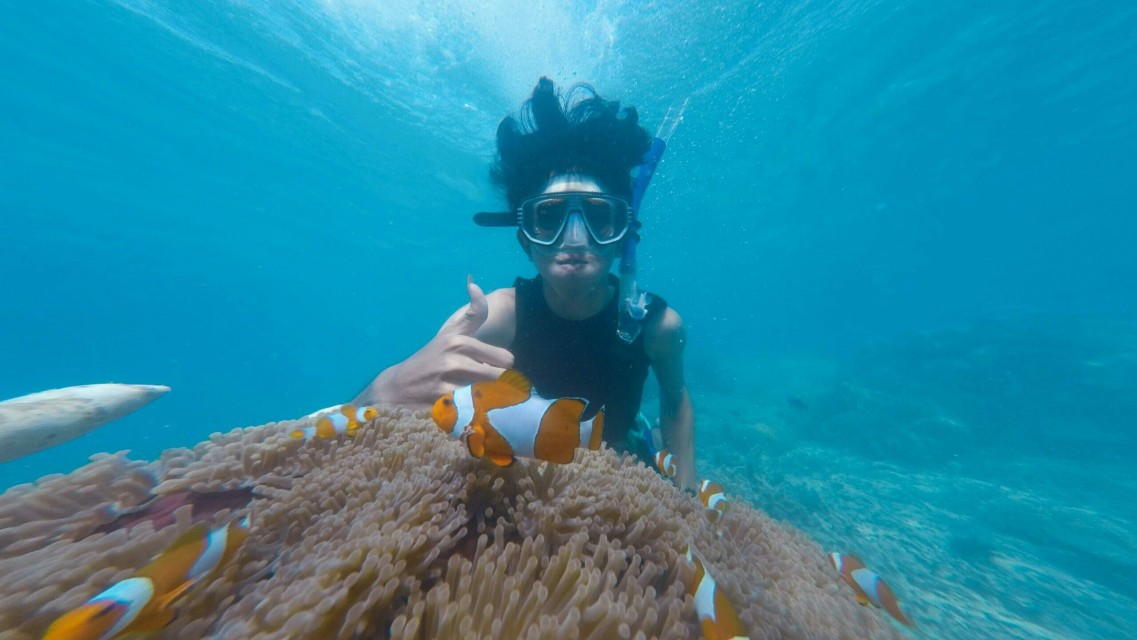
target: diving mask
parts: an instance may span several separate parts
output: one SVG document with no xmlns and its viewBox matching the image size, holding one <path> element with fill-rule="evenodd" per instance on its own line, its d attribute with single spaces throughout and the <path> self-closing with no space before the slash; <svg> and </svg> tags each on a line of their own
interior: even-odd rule
<svg viewBox="0 0 1137 640">
<path fill-rule="evenodd" d="M 573 214 L 578 215 L 593 240 L 599 245 L 608 245 L 619 241 L 626 235 L 632 223 L 633 217 L 632 209 L 626 201 L 617 197 L 595 192 L 559 192 L 539 195 L 523 202 L 517 212 L 517 223 L 524 234 L 531 242 L 543 246 L 552 246 L 560 239 Z"/>
</svg>

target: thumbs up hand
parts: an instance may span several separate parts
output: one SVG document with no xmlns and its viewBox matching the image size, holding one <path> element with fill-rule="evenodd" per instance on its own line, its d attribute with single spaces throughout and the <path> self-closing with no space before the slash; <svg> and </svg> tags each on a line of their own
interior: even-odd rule
<svg viewBox="0 0 1137 640">
<path fill-rule="evenodd" d="M 466 284 L 469 303 L 457 311 L 446 321 L 432 340 L 406 360 L 385 370 L 357 396 L 354 402 L 358 404 L 400 404 L 416 410 L 429 408 L 440 396 L 460 386 L 479 381 L 496 379 L 513 364 L 513 354 L 506 349 L 482 341 L 476 336 L 489 317 L 490 306 L 486 296 L 470 276 Z"/>
<path fill-rule="evenodd" d="M 469 303 L 452 316 L 443 326 L 437 335 L 450 334 L 463 335 L 472 337 L 488 318 L 488 305 L 485 295 L 481 289 L 474 281 L 472 276 L 468 276 L 466 285 Z"/>
</svg>

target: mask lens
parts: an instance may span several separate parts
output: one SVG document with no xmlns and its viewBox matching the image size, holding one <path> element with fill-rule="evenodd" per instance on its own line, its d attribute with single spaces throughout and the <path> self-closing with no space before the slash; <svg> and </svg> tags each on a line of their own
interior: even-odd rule
<svg viewBox="0 0 1137 640">
<path fill-rule="evenodd" d="M 604 243 L 617 238 L 621 235 L 627 222 L 627 209 L 618 201 L 605 198 L 583 197 L 581 201 L 581 211 L 586 223 L 597 243 Z"/>
<path fill-rule="evenodd" d="M 533 239 L 539 242 L 552 242 L 560 232 L 568 212 L 568 201 L 563 198 L 550 198 L 531 203 L 527 217 L 527 229 Z"/>
</svg>

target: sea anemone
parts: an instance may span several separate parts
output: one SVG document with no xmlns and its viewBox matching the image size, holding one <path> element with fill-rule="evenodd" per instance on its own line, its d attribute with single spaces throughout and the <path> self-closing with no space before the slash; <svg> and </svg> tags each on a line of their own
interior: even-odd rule
<svg viewBox="0 0 1137 640">
<path fill-rule="evenodd" d="M 642 463 L 609 450 L 579 451 L 571 465 L 521 460 L 504 469 L 474 458 L 420 415 L 385 408 L 353 438 L 294 440 L 288 434 L 306 421 L 289 421 L 219 433 L 192 449 L 170 450 L 150 464 L 131 460 L 123 454 L 101 455 L 73 473 L 10 489 L 0 496 L 0 621 L 6 639 L 38 638 L 55 618 L 138 569 L 196 521 L 221 522 L 233 512 L 251 513 L 252 533 L 229 565 L 177 602 L 177 617 L 154 638 L 450 638 L 474 636 L 512 638 L 692 638 L 700 630 L 688 588 L 694 574 L 682 555 L 689 542 L 699 548 L 752 638 L 900 638 L 884 619 L 856 605 L 815 542 L 742 503 L 712 527 L 700 504 Z"/>
</svg>

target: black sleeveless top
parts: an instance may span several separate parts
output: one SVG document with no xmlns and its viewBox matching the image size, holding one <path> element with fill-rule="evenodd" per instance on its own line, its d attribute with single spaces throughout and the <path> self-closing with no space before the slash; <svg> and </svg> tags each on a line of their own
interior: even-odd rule
<svg viewBox="0 0 1137 640">
<path fill-rule="evenodd" d="M 590 401 L 584 417 L 595 414 L 603 405 L 605 412 L 603 440 L 618 451 L 640 449 L 628 441 L 628 433 L 634 424 L 641 404 L 643 388 L 650 362 L 645 350 L 643 332 L 629 345 L 617 336 L 618 295 L 614 295 L 602 311 L 584 320 L 570 320 L 559 317 L 549 307 L 544 297 L 542 277 L 538 276 L 532 279 L 517 278 L 514 284 L 516 292 L 516 333 L 510 350 L 514 356 L 514 368 L 528 376 L 536 392 L 544 398 L 581 397 Z M 663 312 L 667 305 L 662 298 L 652 295 L 645 320 L 645 324 Z M 609 273 L 609 281 L 619 292 L 619 280 Z"/>
</svg>

